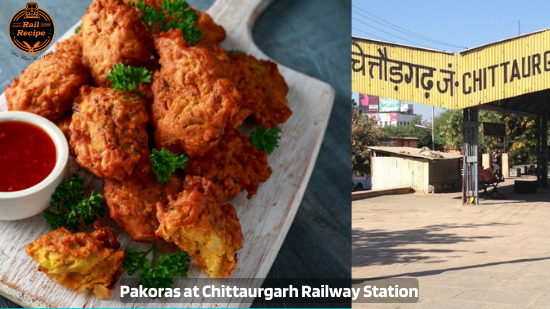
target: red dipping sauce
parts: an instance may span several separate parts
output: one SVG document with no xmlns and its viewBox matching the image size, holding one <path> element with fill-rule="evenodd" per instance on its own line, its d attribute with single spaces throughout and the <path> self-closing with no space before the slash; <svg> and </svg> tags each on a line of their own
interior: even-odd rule
<svg viewBox="0 0 550 309">
<path fill-rule="evenodd" d="M 48 176 L 54 168 L 56 163 L 56 149 L 53 141 L 49 135 L 42 129 L 32 124 L 19 121 L 4 121 L 0 123 L 0 192 L 8 192 L 24 190 L 38 184 Z"/>
</svg>

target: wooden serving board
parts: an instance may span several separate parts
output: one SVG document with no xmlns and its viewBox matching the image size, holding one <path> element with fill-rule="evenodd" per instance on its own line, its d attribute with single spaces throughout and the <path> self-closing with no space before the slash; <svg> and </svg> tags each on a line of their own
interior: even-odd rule
<svg viewBox="0 0 550 309">
<path fill-rule="evenodd" d="M 244 192 L 231 202 L 235 207 L 241 222 L 244 239 L 243 248 L 237 253 L 238 261 L 236 268 L 232 273 L 231 278 L 242 278 L 241 286 L 253 286 L 252 278 L 261 279 L 266 277 L 275 259 L 289 229 L 303 197 L 321 145 L 334 99 L 334 90 L 327 84 L 279 65 L 279 69 L 289 86 L 288 100 L 294 115 L 282 126 L 282 136 L 279 147 L 269 157 L 269 163 L 273 170 L 271 178 L 259 187 L 257 194 L 249 201 Z M 25 252 L 26 245 L 50 230 L 41 214 L 28 219 L 17 221 L 0 221 L 0 294 L 25 307 L 237 307 L 250 307 L 250 300 L 234 298 L 227 303 L 190 303 L 183 298 L 177 303 L 139 303 L 133 304 L 121 303 L 119 296 L 119 284 L 115 287 L 111 299 L 100 301 L 90 291 L 78 294 L 59 285 L 37 270 L 37 265 Z M 218 0 L 208 11 L 214 21 L 224 26 L 227 32 L 227 40 L 221 45 L 227 49 L 239 49 L 261 59 L 270 59 L 254 45 L 251 33 L 254 22 L 271 1 L 267 0 Z M 93 175 L 81 170 L 73 162 L 71 169 L 84 176 L 88 190 L 101 191 L 101 181 Z M 185 280 L 185 286 L 202 285 L 205 281 L 197 282 L 195 278 L 207 278 L 195 265 L 190 265 L 189 279 Z M 117 230 L 122 247 L 145 245 L 133 243 L 123 231 Z M 7 110 L 5 98 L 4 93 L 0 98 L 0 112 Z M 78 24 L 61 36 L 60 41 L 69 38 Z"/>
</svg>

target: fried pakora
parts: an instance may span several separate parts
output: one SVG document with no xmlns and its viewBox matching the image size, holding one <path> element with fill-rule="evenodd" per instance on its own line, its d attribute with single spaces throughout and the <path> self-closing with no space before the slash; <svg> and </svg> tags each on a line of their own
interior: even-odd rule
<svg viewBox="0 0 550 309">
<path fill-rule="evenodd" d="M 197 21 L 194 22 L 194 25 L 200 29 L 202 37 L 199 41 L 197 45 L 206 47 L 219 44 L 226 39 L 226 33 L 224 28 L 213 21 L 209 14 L 202 12 L 198 10 L 193 7 L 190 7 L 186 10 L 194 10 L 197 15 Z M 141 0 L 145 4 L 151 6 L 155 9 L 158 10 L 162 9 L 162 4 L 165 0 Z M 139 2 L 136 0 L 122 0 L 126 5 L 130 5 Z M 160 26 L 154 28 L 153 33 L 160 33 Z M 167 21 L 168 21 L 169 15 L 165 12 Z"/>
<path fill-rule="evenodd" d="M 241 52 L 233 52 L 229 54 L 230 64 L 228 70 L 232 79 L 239 89 L 243 97 L 243 106 L 238 117 L 236 117 L 237 121 L 241 121 L 249 115 L 253 113 L 257 123 L 267 128 L 273 127 L 286 121 L 292 114 L 286 96 L 289 89 L 284 79 L 279 72 L 276 64 L 270 61 L 260 60 Z"/>
<path fill-rule="evenodd" d="M 119 226 L 123 228 L 134 241 L 145 242 L 154 242 L 158 240 L 155 231 L 159 225 L 156 215 L 156 203 L 159 202 L 167 203 L 167 194 L 178 194 L 183 188 L 183 182 L 177 176 L 173 175 L 170 182 L 165 184 L 160 184 L 153 173 L 150 170 L 145 173 L 135 173 L 127 177 L 121 181 L 110 179 L 104 179 L 103 193 L 111 216 Z"/>
<path fill-rule="evenodd" d="M 82 58 L 83 54 L 82 53 L 82 36 L 80 30 L 79 32 L 68 39 L 62 41 L 55 44 L 55 48 L 57 52 L 58 52 L 62 51 L 71 53 L 81 58 Z"/>
<path fill-rule="evenodd" d="M 243 54 L 240 52 L 228 52 L 227 60 L 226 62 L 228 75 L 238 88 L 242 97 L 241 108 L 233 119 L 237 123 L 241 123 L 255 112 L 260 110 L 263 100 L 263 90 L 258 86 L 258 82 L 255 78 L 253 70 L 250 69 L 244 61 L 245 57 L 236 56 L 235 54 Z"/>
<path fill-rule="evenodd" d="M 116 235 L 111 228 L 98 228 L 90 234 L 84 233 L 73 233 L 63 228 L 52 231 L 27 245 L 26 252 L 36 263 L 40 264 L 39 270 L 58 283 L 72 290 L 77 290 L 77 294 L 83 292 L 87 289 L 92 289 L 93 293 L 100 299 L 105 299 L 111 296 L 111 290 L 121 274 L 125 251 L 117 251 L 121 246 L 116 239 Z"/>
<path fill-rule="evenodd" d="M 218 189 L 216 190 L 218 202 L 222 203 L 234 199 L 242 190 L 247 189 L 249 199 L 256 193 L 259 185 L 269 179 L 272 171 L 268 164 L 268 154 L 264 151 L 260 151 L 256 147 L 252 146 L 247 137 L 238 131 L 229 129 L 219 143 L 202 157 L 190 159 L 184 171 L 187 175 L 201 176 L 211 180 Z"/>
<path fill-rule="evenodd" d="M 114 64 L 121 63 L 132 66 L 139 66 L 147 62 L 152 54 L 153 47 L 152 40 L 142 19 L 142 14 L 138 8 L 128 6 L 119 0 L 94 0 L 82 18 L 82 25 L 81 29 L 83 44 L 83 62 L 90 69 L 93 82 L 96 86 L 108 87 L 110 83 L 107 77 Z"/>
<path fill-rule="evenodd" d="M 206 13 L 195 9 L 198 19 L 194 24 L 196 26 L 201 30 L 202 38 L 198 41 L 198 46 L 202 46 L 206 47 L 214 45 L 218 45 L 226 39 L 226 34 L 225 29 L 221 26 L 215 23 L 210 16 Z"/>
<path fill-rule="evenodd" d="M 152 122 L 155 129 L 155 139 L 158 149 L 164 148 L 179 153 L 184 152 L 190 157 L 201 156 L 218 143 L 228 125 L 239 110 L 241 97 L 235 85 L 226 77 L 223 64 L 205 48 L 189 46 L 184 40 L 180 30 L 172 29 L 168 32 L 163 32 L 155 37 L 155 46 L 160 58 L 161 69 L 155 73 L 153 85 L 154 102 L 151 106 Z"/>
<path fill-rule="evenodd" d="M 156 232 L 156 235 L 176 244 L 182 250 L 188 253 L 193 259 L 196 265 L 203 270 L 212 278 L 222 278 L 229 277 L 237 262 L 236 251 L 242 248 L 242 233 L 240 224 L 233 206 L 229 204 L 220 205 L 214 197 L 216 189 L 210 181 L 204 178 L 187 176 L 185 180 L 186 184 L 183 191 L 177 195 L 168 196 L 168 203 L 157 203 L 157 215 L 160 225 Z"/>
<path fill-rule="evenodd" d="M 113 178 L 118 180 L 122 180 L 133 172 L 135 166 L 148 160 L 149 154 L 147 128 L 149 117 L 145 100 L 133 92 L 127 93 L 123 91 L 116 93 L 114 88 L 98 88 L 83 86 L 79 97 L 75 100 L 74 111 L 70 125 L 71 145 L 75 151 L 77 163 L 99 177 Z"/>
<path fill-rule="evenodd" d="M 70 111 L 73 100 L 79 93 L 79 89 L 81 86 L 89 83 L 89 73 L 79 57 L 67 52 L 56 52 L 29 65 L 26 71 L 22 72 L 21 76 L 13 79 L 13 85 L 8 85 L 5 90 L 7 105 L 8 109 L 14 111 L 24 111 L 34 113 L 54 121 L 62 118 L 66 113 Z"/>
</svg>

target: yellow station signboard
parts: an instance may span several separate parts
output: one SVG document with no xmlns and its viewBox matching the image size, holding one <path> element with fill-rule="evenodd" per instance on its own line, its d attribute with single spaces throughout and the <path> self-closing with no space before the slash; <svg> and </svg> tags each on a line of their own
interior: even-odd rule
<svg viewBox="0 0 550 309">
<path fill-rule="evenodd" d="M 475 106 L 550 88 L 550 30 L 544 30 L 457 53 L 450 53 L 352 37 L 352 91 L 373 95 L 453 109 L 458 109 Z"/>
</svg>

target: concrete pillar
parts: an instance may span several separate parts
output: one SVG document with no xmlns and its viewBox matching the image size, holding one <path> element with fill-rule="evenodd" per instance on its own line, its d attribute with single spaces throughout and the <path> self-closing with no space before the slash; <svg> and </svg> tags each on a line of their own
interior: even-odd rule
<svg viewBox="0 0 550 309">
<path fill-rule="evenodd" d="M 502 153 L 501 156 L 502 165 L 501 170 L 502 168 L 502 174 L 504 178 L 509 178 L 509 172 L 510 168 L 509 163 L 509 154 L 507 153 Z"/>
<path fill-rule="evenodd" d="M 491 159 L 490 154 L 486 153 L 485 153 L 483 154 L 482 155 L 482 163 L 483 169 L 484 169 L 488 168 L 492 166 L 491 163 Z"/>
<path fill-rule="evenodd" d="M 478 191 L 478 136 L 479 132 L 478 109 L 474 108 L 467 108 L 463 110 L 463 139 L 464 143 L 463 164 L 463 192 L 462 196 L 463 204 L 479 204 Z"/>
<path fill-rule="evenodd" d="M 537 114 L 536 124 L 537 132 L 536 136 L 537 140 L 537 177 L 539 186 L 544 188 L 548 187 L 548 121 L 548 110 L 540 110 Z"/>
<path fill-rule="evenodd" d="M 544 110 L 542 117 L 541 131 L 541 153 L 542 157 L 541 162 L 541 166 L 539 170 L 541 181 L 541 186 L 547 189 L 548 185 L 548 111 Z"/>
</svg>

